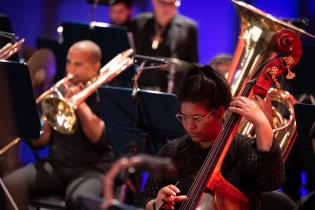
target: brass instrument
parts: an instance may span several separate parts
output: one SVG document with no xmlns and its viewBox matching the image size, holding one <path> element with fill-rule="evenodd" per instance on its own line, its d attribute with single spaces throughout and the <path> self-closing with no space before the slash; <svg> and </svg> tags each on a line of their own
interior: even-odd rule
<svg viewBox="0 0 315 210">
<path fill-rule="evenodd" d="M 239 95 L 245 80 L 252 79 L 257 70 L 264 62 L 273 58 L 274 54 L 272 50 L 271 39 L 276 32 L 282 29 L 289 29 L 297 34 L 315 38 L 314 36 L 295 26 L 270 15 L 250 5 L 240 1 L 233 0 L 233 1 L 237 8 L 241 19 L 240 32 L 239 38 L 229 71 L 227 80 L 231 85 L 233 95 Z"/>
<path fill-rule="evenodd" d="M 303 35 L 314 38 L 314 36 L 295 26 L 287 22 L 283 21 L 252 6 L 243 2 L 235 0 L 232 0 L 236 6 L 241 19 L 240 32 L 239 38 L 227 79 L 231 86 L 233 96 L 238 96 L 247 80 L 252 79 L 255 74 L 257 69 L 266 61 L 271 59 L 276 56 L 272 49 L 271 41 L 274 34 L 278 31 L 284 29 L 288 29 L 299 35 Z M 296 125 L 293 108 L 295 101 L 294 97 L 284 90 L 271 89 L 269 93 L 273 107 L 273 120 L 274 134 L 280 145 L 281 145 L 283 157 L 286 157 L 295 140 L 294 138 L 296 131 Z M 240 125 L 239 132 L 252 137 L 254 131 L 251 124 L 244 120 Z M 276 104 L 280 105 L 286 109 L 279 110 L 273 105 Z M 284 116 L 283 110 L 287 110 L 290 116 L 284 117 Z M 287 77 L 295 76 L 289 71 Z"/>
<path fill-rule="evenodd" d="M 36 103 L 41 103 L 42 113 L 51 124 L 54 130 L 66 134 L 70 134 L 74 132 L 76 127 L 77 118 L 75 113 L 75 109 L 93 93 L 101 86 L 111 81 L 115 77 L 128 67 L 133 63 L 133 59 L 130 57 L 133 53 L 133 49 L 129 49 L 114 57 L 113 59 L 100 69 L 99 75 L 94 79 L 86 84 L 82 91 L 70 97 L 66 97 L 64 94 L 64 90 L 66 83 L 72 79 L 72 76 L 70 75 L 64 78 L 58 82 L 51 88 L 45 92 L 37 98 Z"/>
<path fill-rule="evenodd" d="M 19 50 L 23 43 L 24 43 L 25 39 L 22 39 L 18 40 L 18 38 L 15 34 L 7 32 L 1 31 L 0 32 L 0 37 L 3 37 L 12 41 L 9 42 L 1 48 L 0 49 L 0 60 L 5 60 L 12 56 L 13 55 Z"/>
<path fill-rule="evenodd" d="M 296 122 L 294 110 L 294 105 L 297 101 L 293 95 L 288 92 L 284 90 L 274 88 L 270 88 L 267 95 L 270 99 L 272 103 L 272 118 L 273 132 L 277 140 L 279 140 L 279 145 L 281 149 L 284 160 L 286 159 L 292 147 L 296 137 Z M 248 122 L 243 118 L 238 129 L 238 133 L 245 135 L 250 138 L 255 138 L 255 132 L 253 124 Z"/>
</svg>

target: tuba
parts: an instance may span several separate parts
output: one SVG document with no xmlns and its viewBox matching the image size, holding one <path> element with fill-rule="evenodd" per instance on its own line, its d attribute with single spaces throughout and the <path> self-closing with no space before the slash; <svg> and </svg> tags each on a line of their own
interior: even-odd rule
<svg viewBox="0 0 315 210">
<path fill-rule="evenodd" d="M 303 35 L 314 38 L 314 36 L 295 26 L 288 22 L 283 21 L 252 6 L 241 1 L 233 0 L 241 19 L 239 38 L 227 79 L 231 86 L 232 94 L 235 96 L 239 95 L 245 83 L 254 77 L 257 69 L 265 62 L 270 59 L 275 58 L 275 54 L 272 49 L 272 36 L 278 31 L 284 29 L 288 29 L 301 36 Z M 274 130 L 274 135 L 282 149 L 282 154 L 285 160 L 293 145 L 296 135 L 296 125 L 293 107 L 293 105 L 297 102 L 291 94 L 283 90 L 273 88 L 269 90 L 268 95 L 272 104 L 272 112 L 273 117 L 272 121 Z M 245 134 L 250 138 L 255 136 L 253 125 L 243 119 L 239 127 L 239 133 Z M 289 69 L 287 77 L 289 79 L 294 77 L 294 74 Z M 282 40 L 286 42 L 291 40 Z M 275 84 L 279 84 L 277 80 Z"/>
<path fill-rule="evenodd" d="M 114 57 L 110 62 L 100 69 L 98 76 L 85 84 L 84 88 L 78 93 L 69 97 L 66 96 L 64 90 L 66 85 L 71 81 L 72 77 L 71 75 L 68 76 L 59 81 L 52 87 L 37 98 L 36 101 L 37 104 L 41 104 L 42 113 L 45 118 L 50 122 L 54 130 L 64 134 L 70 134 L 74 132 L 77 124 L 77 118 L 75 113 L 75 109 L 100 87 L 110 81 L 133 63 L 133 59 L 130 57 L 133 53 L 133 49 L 128 49 Z"/>
<path fill-rule="evenodd" d="M 297 101 L 294 96 L 287 91 L 280 89 L 270 88 L 267 94 L 267 98 L 271 99 L 272 109 L 272 124 L 274 136 L 278 141 L 282 152 L 283 159 L 286 160 L 297 136 L 296 129 L 296 123 L 294 109 L 294 105 Z M 245 135 L 251 139 L 255 137 L 255 132 L 253 124 L 248 122 L 243 118 L 238 129 L 238 133 Z"/>
</svg>

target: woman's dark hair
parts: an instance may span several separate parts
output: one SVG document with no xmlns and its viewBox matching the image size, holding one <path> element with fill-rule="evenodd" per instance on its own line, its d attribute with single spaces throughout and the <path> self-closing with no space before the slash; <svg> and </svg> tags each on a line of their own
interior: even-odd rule
<svg viewBox="0 0 315 210">
<path fill-rule="evenodd" d="M 225 78 L 215 71 L 211 66 L 207 65 L 202 66 L 200 65 L 195 65 L 191 68 L 190 68 L 183 81 L 180 89 L 178 93 L 178 99 L 181 105 L 184 102 L 202 103 L 209 109 L 215 109 L 222 106 L 227 109 L 232 99 L 230 87 Z"/>
</svg>

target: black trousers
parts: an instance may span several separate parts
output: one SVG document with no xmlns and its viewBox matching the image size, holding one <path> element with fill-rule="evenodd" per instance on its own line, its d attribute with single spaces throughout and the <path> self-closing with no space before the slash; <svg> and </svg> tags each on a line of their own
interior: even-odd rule
<svg viewBox="0 0 315 210">
<path fill-rule="evenodd" d="M 89 195 L 100 196 L 101 192 L 102 182 L 101 184 L 102 173 L 98 171 L 85 168 L 71 168 L 56 166 L 48 162 L 41 162 L 34 164 L 30 164 L 15 171 L 4 177 L 4 182 L 17 204 L 20 210 L 26 210 L 28 201 L 34 197 L 49 194 L 63 194 L 65 198 L 67 209 L 75 210 L 79 210 L 78 203 L 78 195 Z"/>
</svg>

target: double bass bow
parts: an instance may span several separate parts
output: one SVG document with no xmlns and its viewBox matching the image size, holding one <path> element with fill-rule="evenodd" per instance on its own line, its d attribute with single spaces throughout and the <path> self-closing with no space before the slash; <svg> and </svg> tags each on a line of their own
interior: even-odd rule
<svg viewBox="0 0 315 210">
<path fill-rule="evenodd" d="M 229 112 L 224 127 L 219 134 L 207 156 L 187 194 L 188 199 L 183 202 L 180 208 L 182 210 L 191 210 L 195 209 L 210 210 L 243 210 L 248 209 L 248 197 L 226 180 L 224 178 L 221 173 L 221 166 L 229 148 L 237 131 L 238 125 L 242 117 L 238 114 Z M 241 96 L 252 98 L 255 94 L 263 98 L 265 97 L 271 85 L 274 83 L 279 87 L 278 77 L 286 72 L 287 72 L 287 79 L 292 79 L 295 75 L 290 69 L 297 64 L 302 54 L 302 45 L 298 36 L 293 32 L 287 29 L 283 29 L 274 34 L 272 43 L 274 50 L 278 56 L 262 65 L 256 72 L 253 78 L 246 78 L 244 84 L 246 84 L 242 89 Z M 211 208 L 207 207 L 201 207 L 201 199 L 206 189 L 210 191 L 213 197 L 211 201 Z"/>
</svg>

